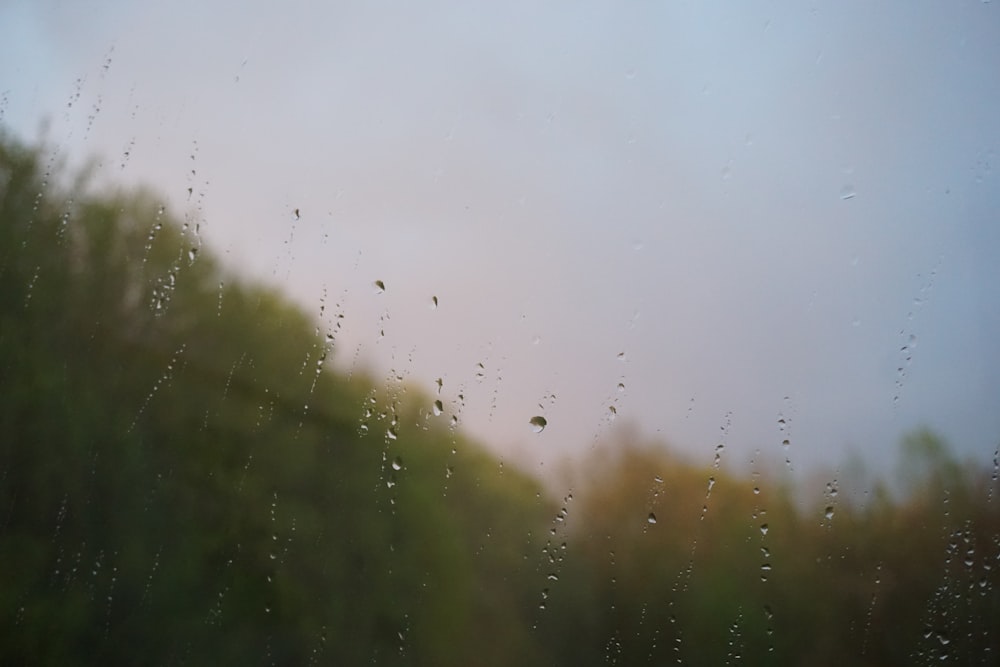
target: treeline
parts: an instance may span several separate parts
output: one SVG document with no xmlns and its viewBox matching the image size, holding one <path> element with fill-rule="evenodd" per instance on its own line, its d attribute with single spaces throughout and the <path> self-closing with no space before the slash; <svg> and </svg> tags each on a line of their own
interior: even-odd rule
<svg viewBox="0 0 1000 667">
<path fill-rule="evenodd" d="M 968 664 L 1000 664 L 1000 516 L 996 472 L 957 465 L 932 433 L 913 434 L 906 445 L 913 461 L 911 491 L 902 501 L 881 493 L 856 506 L 830 486 L 823 507 L 805 511 L 780 484 L 685 463 L 658 444 L 622 433 L 583 464 L 584 476 L 564 498 L 549 498 L 537 481 L 499 462 L 461 434 L 428 396 L 396 382 L 341 376 L 328 365 L 339 326 L 314 322 L 275 291 L 232 275 L 202 246 L 195 227 L 176 219 L 148 192 L 96 193 L 66 182 L 44 151 L 3 138 L 0 149 L 0 664 L 482 665 L 727 664 L 937 664 L 944 656 Z"/>
<path fill-rule="evenodd" d="M 585 463 L 581 505 L 573 529 L 588 583 L 569 594 L 568 608 L 586 609 L 589 643 L 578 659 L 585 664 L 729 664 L 831 665 L 1000 664 L 1000 511 L 996 473 L 956 463 L 940 439 L 924 430 L 905 437 L 901 455 L 909 458 L 906 500 L 896 501 L 881 482 L 864 498 L 845 498 L 835 477 L 816 485 L 817 503 L 806 508 L 789 487 L 760 475 L 737 476 L 713 466 L 694 466 L 664 450 L 661 444 L 629 436 Z M 606 662 L 585 661 L 584 656 L 601 652 Z"/>
</svg>

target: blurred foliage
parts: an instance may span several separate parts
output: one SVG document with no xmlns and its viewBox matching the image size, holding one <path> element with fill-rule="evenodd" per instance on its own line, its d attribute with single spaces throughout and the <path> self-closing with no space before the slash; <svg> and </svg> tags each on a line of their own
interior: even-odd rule
<svg viewBox="0 0 1000 667">
<path fill-rule="evenodd" d="M 571 544 L 578 541 L 582 559 L 591 564 L 588 576 L 597 614 L 591 644 L 578 655 L 583 664 L 657 664 L 679 660 L 684 664 L 731 664 L 740 660 L 751 664 L 866 665 L 936 664 L 947 660 L 969 664 L 998 664 L 1000 647 L 1000 512 L 996 474 L 955 463 L 941 439 L 923 430 L 903 439 L 904 469 L 920 471 L 902 502 L 882 492 L 861 500 L 842 497 L 833 474 L 814 496 L 823 502 L 807 506 L 793 500 L 792 489 L 760 472 L 744 477 L 681 460 L 655 442 L 644 442 L 628 432 L 611 442 L 587 466 Z"/>
<path fill-rule="evenodd" d="M 929 430 L 906 436 L 901 454 L 901 498 L 877 491 L 862 503 L 840 496 L 833 479 L 816 508 L 795 502 L 789 488 L 763 474 L 739 475 L 718 466 L 696 466 L 625 429 L 585 460 L 573 494 L 551 500 L 537 481 L 498 462 L 430 411 L 431 398 L 393 381 L 341 377 L 327 364 L 335 341 L 277 292 L 228 274 L 201 245 L 196 224 L 179 221 L 149 191 L 92 193 L 80 177 L 70 186 L 44 150 L 0 139 L 0 665 L 175 664 L 595 665 L 600 664 L 936 664 L 947 658 L 967 664 L 1000 664 L 1000 515 L 996 473 L 955 462 L 946 445 Z"/>
<path fill-rule="evenodd" d="M 280 294 L 227 275 L 201 246 L 195 229 L 169 215 L 149 192 L 90 195 L 80 183 L 66 191 L 41 152 L 8 140 L 0 143 L 0 564 L 0 664 L 329 664 L 533 664 L 540 654 L 527 632 L 505 634 L 483 659 L 483 640 L 499 622 L 527 629 L 535 604 L 532 580 L 540 547 L 522 528 L 542 524 L 552 511 L 536 482 L 497 463 L 425 410 L 431 400 L 402 386 L 340 377 L 326 363 L 333 343 Z"/>
</svg>

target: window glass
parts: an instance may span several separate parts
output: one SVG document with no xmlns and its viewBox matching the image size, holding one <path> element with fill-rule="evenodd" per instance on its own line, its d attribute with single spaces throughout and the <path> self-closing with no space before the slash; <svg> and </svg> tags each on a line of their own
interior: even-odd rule
<svg viewBox="0 0 1000 667">
<path fill-rule="evenodd" d="M 739 9 L 711 3 L 497 5 L 357 3 L 139 4 L 109 0 L 88 4 L 11 2 L 0 7 L 0 622 L 0 664 L 631 664 L 692 663 L 995 664 L 1000 646 L 1000 410 L 999 186 L 1000 20 L 995 3 L 768 3 Z"/>
</svg>

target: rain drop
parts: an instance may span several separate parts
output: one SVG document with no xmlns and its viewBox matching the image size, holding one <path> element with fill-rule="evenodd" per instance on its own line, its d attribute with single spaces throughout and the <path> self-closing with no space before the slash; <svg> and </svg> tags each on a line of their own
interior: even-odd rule
<svg viewBox="0 0 1000 667">
<path fill-rule="evenodd" d="M 654 513 L 650 512 L 647 518 L 647 522 L 650 524 L 655 524 L 657 523 L 657 519 Z"/>
<path fill-rule="evenodd" d="M 534 433 L 541 433 L 547 425 L 547 421 L 544 417 L 540 416 L 534 416 L 528 421 L 531 426 Z"/>
<path fill-rule="evenodd" d="M 402 469 L 403 465 L 401 457 L 396 457 L 391 464 L 392 469 L 396 471 L 400 471 Z"/>
<path fill-rule="evenodd" d="M 443 411 L 443 404 L 441 400 L 435 400 L 432 405 L 432 409 L 434 416 L 440 416 Z"/>
<path fill-rule="evenodd" d="M 373 284 L 376 294 L 380 294 L 384 292 L 386 288 L 384 282 L 381 280 L 375 280 Z"/>
<path fill-rule="evenodd" d="M 767 523 L 763 523 L 760 527 L 761 535 L 766 536 L 769 531 L 769 527 Z"/>
<path fill-rule="evenodd" d="M 438 297 L 436 296 L 432 296 L 431 298 L 431 302 L 430 307 L 432 310 L 437 309 L 438 305 Z"/>
</svg>

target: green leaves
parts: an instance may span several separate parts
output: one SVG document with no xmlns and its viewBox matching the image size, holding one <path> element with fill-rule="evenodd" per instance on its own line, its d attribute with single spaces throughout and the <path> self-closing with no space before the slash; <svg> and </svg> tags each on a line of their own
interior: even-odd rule
<svg viewBox="0 0 1000 667">
<path fill-rule="evenodd" d="M 584 476 L 557 506 L 536 482 L 427 415 L 434 401 L 417 390 L 337 374 L 325 360 L 331 352 L 308 316 L 275 290 L 247 283 L 220 265 L 195 235 L 148 191 L 96 194 L 78 185 L 69 190 L 41 151 L 0 141 L 0 664 L 369 664 L 497 665 L 723 663 L 738 654 L 748 661 L 901 664 L 918 657 L 979 656 L 995 644 L 1000 591 L 995 564 L 1000 523 L 995 479 L 953 460 L 943 441 L 926 431 L 905 438 L 900 476 L 907 494 L 855 503 L 828 490 L 819 507 L 793 502 L 790 489 L 754 476 L 689 463 L 625 430 L 584 462 Z"/>
<path fill-rule="evenodd" d="M 79 654 L 118 664 L 161 664 L 194 660 L 221 664 L 304 663 L 314 655 L 339 665 L 365 662 L 375 655 L 385 663 L 468 664 L 475 661 L 486 607 L 492 620 L 513 628 L 526 626 L 518 600 L 485 599 L 483 580 L 523 570 L 523 549 L 492 548 L 485 540 L 521 546 L 545 513 L 536 484 L 511 470 L 498 478 L 494 460 L 442 428 L 426 431 L 413 427 L 427 398 L 410 393 L 406 403 L 380 399 L 406 422 L 396 446 L 405 447 L 406 464 L 391 489 L 381 443 L 357 428 L 372 389 L 368 380 L 314 372 L 326 350 L 310 320 L 276 291 L 248 284 L 220 268 L 209 251 L 148 192 L 97 194 L 59 189 L 60 175 L 41 173 L 42 154 L 7 141 L 0 143 L 0 369 L 5 395 L 0 404 L 0 516 L 2 520 L 0 624 L 9 629 L 0 642 L 0 663 L 62 664 Z M 494 656 L 506 664 L 519 662 L 520 653 L 501 645 Z M 448 464 L 462 471 L 446 485 Z"/>
</svg>

